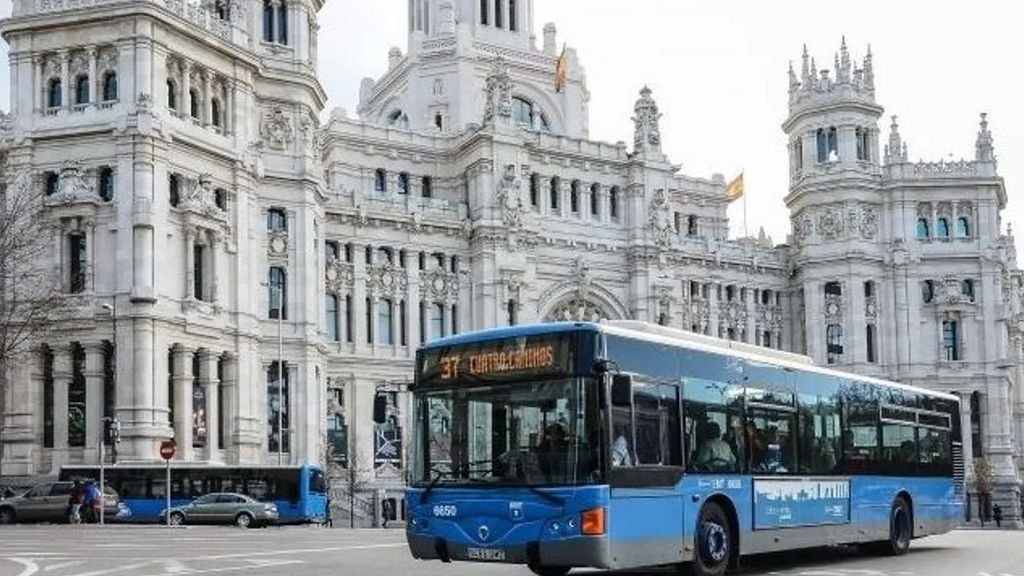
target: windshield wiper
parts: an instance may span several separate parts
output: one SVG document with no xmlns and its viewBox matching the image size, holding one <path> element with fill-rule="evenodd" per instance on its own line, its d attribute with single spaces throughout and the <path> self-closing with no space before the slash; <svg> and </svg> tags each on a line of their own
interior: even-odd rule
<svg viewBox="0 0 1024 576">
<path fill-rule="evenodd" d="M 420 497 L 420 504 L 424 504 L 428 499 L 430 494 L 439 483 L 443 479 L 447 476 L 454 478 L 457 473 L 462 469 L 462 464 L 457 464 L 452 467 L 450 471 L 446 471 L 438 468 L 433 470 L 436 474 L 431 480 Z"/>
<path fill-rule="evenodd" d="M 525 485 L 526 488 L 552 503 L 564 507 L 565 499 L 559 496 L 547 492 L 534 485 Z"/>
</svg>

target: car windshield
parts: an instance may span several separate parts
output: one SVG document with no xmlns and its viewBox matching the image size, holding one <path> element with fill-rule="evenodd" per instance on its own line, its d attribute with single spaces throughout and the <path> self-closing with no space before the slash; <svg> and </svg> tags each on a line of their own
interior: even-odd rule
<svg viewBox="0 0 1024 576">
<path fill-rule="evenodd" d="M 578 379 L 554 380 L 436 390 L 421 393 L 416 400 L 416 434 L 415 479 L 419 485 L 512 485 L 525 486 L 586 484 L 600 481 L 601 438 L 596 387 L 593 381 Z"/>
</svg>

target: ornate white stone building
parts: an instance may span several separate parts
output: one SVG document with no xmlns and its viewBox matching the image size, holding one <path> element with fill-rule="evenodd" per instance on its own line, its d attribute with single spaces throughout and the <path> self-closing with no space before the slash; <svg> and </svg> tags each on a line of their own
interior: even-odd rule
<svg viewBox="0 0 1024 576">
<path fill-rule="evenodd" d="M 818 70 L 805 53 L 800 74 L 791 70 L 789 119 L 791 242 L 777 247 L 764 237 L 729 241 L 724 178 L 683 176 L 662 151 L 658 104 L 645 87 L 635 105 L 633 143 L 589 140 L 587 77 L 573 48 L 564 51 L 565 79 L 556 87 L 554 71 L 561 53 L 553 24 L 535 33 L 532 0 L 410 0 L 408 52 L 392 49 L 386 74 L 362 82 L 357 118 L 337 108 L 324 126 L 319 120 L 326 98 L 317 78 L 317 19 L 322 0 L 118 0 L 14 0 L 13 16 L 1 25 L 10 49 L 12 102 L 2 133 L 5 185 L 45 190 L 53 232 L 53 260 L 80 305 L 59 332 L 10 369 L 2 420 L 3 475 L 25 477 L 55 474 L 61 464 L 97 462 L 103 417 L 116 415 L 122 423 L 121 462 L 156 460 L 160 440 L 175 437 L 185 460 L 220 463 L 322 462 L 327 456 L 362 472 L 372 493 L 400 497 L 405 459 L 403 437 L 414 350 L 425 339 L 485 327 L 559 319 L 633 318 L 809 354 L 821 363 L 962 394 L 969 451 L 991 463 L 1006 516 L 1018 516 L 1024 396 L 1021 284 L 1012 238 L 999 223 L 1006 195 L 983 118 L 974 161 L 911 163 L 894 118 L 886 148 L 881 148 L 871 55 L 854 65 L 844 44 L 834 71 Z M 373 397 L 388 395 L 391 417 L 385 426 L 372 423 Z M 283 358 L 284 393 L 278 398 L 278 358 Z"/>
</svg>

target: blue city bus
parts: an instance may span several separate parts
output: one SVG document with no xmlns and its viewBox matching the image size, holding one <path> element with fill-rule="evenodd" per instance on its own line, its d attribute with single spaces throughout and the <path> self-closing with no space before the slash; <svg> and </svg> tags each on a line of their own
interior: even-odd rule
<svg viewBox="0 0 1024 576">
<path fill-rule="evenodd" d="M 279 512 L 279 523 L 290 524 L 321 522 L 326 516 L 327 487 L 323 470 L 311 465 L 293 466 L 229 466 L 171 464 L 171 506 L 181 506 L 204 494 L 223 492 L 246 494 L 258 500 L 275 504 Z M 160 513 L 166 508 L 166 466 L 159 464 L 146 465 L 114 465 L 105 467 L 105 482 L 117 491 L 128 512 L 115 520 L 137 523 L 158 522 Z M 62 466 L 60 480 L 99 479 L 99 466 Z"/>
<path fill-rule="evenodd" d="M 816 367 L 809 358 L 636 322 L 566 323 L 497 329 L 432 341 L 418 351 L 413 391 L 414 432 L 407 540 L 413 557 L 425 560 L 522 563 L 541 576 L 563 576 L 575 567 L 618 569 L 688 564 L 698 576 L 719 576 L 738 564 L 741 555 L 847 543 L 894 555 L 905 553 L 912 539 L 949 531 L 963 519 L 963 462 L 958 398 L 954 396 Z"/>
</svg>

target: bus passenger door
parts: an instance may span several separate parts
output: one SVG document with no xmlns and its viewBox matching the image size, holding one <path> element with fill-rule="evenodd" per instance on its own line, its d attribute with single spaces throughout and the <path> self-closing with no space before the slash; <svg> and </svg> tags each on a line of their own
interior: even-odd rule
<svg viewBox="0 0 1024 576">
<path fill-rule="evenodd" d="M 682 456 L 679 388 L 674 385 L 651 383 L 627 376 L 618 375 L 613 378 L 611 467 L 609 471 L 610 505 L 608 529 L 614 567 L 621 568 L 677 563 L 683 560 L 683 505 L 680 485 L 684 472 Z"/>
</svg>

